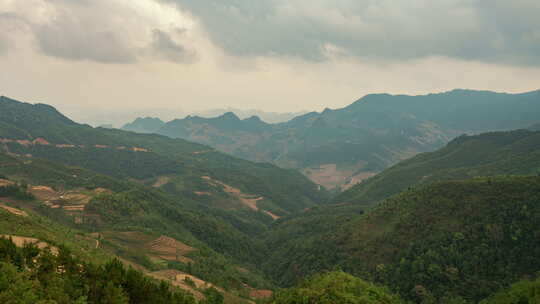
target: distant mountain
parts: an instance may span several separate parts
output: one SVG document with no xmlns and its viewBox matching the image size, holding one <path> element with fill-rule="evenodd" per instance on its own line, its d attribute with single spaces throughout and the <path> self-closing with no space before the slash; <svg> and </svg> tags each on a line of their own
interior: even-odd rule
<svg viewBox="0 0 540 304">
<path fill-rule="evenodd" d="M 350 202 L 365 206 L 370 206 L 381 200 L 405 190 L 410 187 L 444 180 L 463 179 L 468 179 L 480 176 L 491 176 L 511 174 L 526 175 L 535 175 L 540 174 L 540 132 L 536 132 L 524 130 L 486 133 L 472 136 L 463 135 L 455 139 L 438 151 L 420 154 L 410 159 L 401 162 L 396 165 L 342 193 L 333 200 L 337 203 Z"/>
<path fill-rule="evenodd" d="M 138 118 L 132 122 L 124 125 L 121 129 L 128 131 L 131 131 L 139 133 L 154 133 L 162 127 L 166 123 L 158 118 L 147 117 L 143 118 Z"/>
<path fill-rule="evenodd" d="M 298 169 L 314 181 L 329 188 L 338 187 L 347 188 L 402 160 L 421 152 L 431 151 L 441 147 L 453 138 L 464 133 L 477 133 L 495 130 L 505 130 L 525 128 L 537 122 L 540 115 L 540 91 L 518 94 L 508 94 L 483 91 L 455 90 L 450 92 L 417 96 L 378 94 L 366 96 L 347 107 L 335 110 L 327 109 L 321 113 L 312 112 L 296 117 L 286 123 L 268 124 L 255 117 L 243 120 L 230 113 L 214 118 L 189 117 L 168 122 L 156 132 L 170 137 L 186 139 L 211 146 L 217 149 L 248 160 L 273 163 L 282 167 Z"/>
<path fill-rule="evenodd" d="M 234 108 L 226 108 L 224 109 L 214 109 L 202 111 L 194 112 L 189 116 L 197 116 L 205 118 L 211 118 L 215 117 L 220 116 L 226 113 L 231 112 L 238 116 L 240 119 L 244 119 L 249 118 L 254 116 L 258 117 L 263 121 L 267 123 L 279 123 L 288 121 L 292 119 L 297 116 L 302 115 L 306 113 L 305 111 L 288 113 L 268 112 L 254 109 L 250 110 L 246 110 Z"/>
</svg>

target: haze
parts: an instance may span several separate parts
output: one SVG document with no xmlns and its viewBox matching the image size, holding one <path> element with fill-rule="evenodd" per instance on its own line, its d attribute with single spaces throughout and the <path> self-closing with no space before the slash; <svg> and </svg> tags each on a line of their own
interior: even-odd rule
<svg viewBox="0 0 540 304">
<path fill-rule="evenodd" d="M 114 122 L 122 117 L 146 114 L 169 119 L 188 113 L 220 108 L 257 109 L 276 112 L 290 112 L 342 107 L 366 94 L 377 92 L 419 94 L 465 88 L 511 92 L 519 92 L 538 89 L 540 84 L 540 2 L 536 0 L 493 1 L 455 0 L 361 0 L 119 0 L 0 0 L 0 94 L 27 101 L 49 103 L 82 122 L 95 122 L 97 116 L 106 116 Z"/>
</svg>

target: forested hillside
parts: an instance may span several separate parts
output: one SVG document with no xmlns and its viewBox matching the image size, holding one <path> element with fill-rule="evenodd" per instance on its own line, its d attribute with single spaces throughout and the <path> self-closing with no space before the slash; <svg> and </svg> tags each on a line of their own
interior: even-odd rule
<svg viewBox="0 0 540 304">
<path fill-rule="evenodd" d="M 534 299 L 537 273 L 540 268 L 540 203 L 540 132 L 520 130 L 457 137 L 440 150 L 421 154 L 397 164 L 334 198 L 296 171 L 234 158 L 203 145 L 153 134 L 143 134 L 79 125 L 47 105 L 33 105 L 2 98 L 0 108 L 0 235 L 13 239 L 17 246 L 0 240 L 5 284 L 0 286 L 0 299 L 22 297 L 30 301 L 63 299 L 65 303 L 148 303 L 149 295 L 159 293 L 163 303 L 246 303 L 254 300 L 272 303 L 479 303 L 500 303 L 522 299 Z M 228 113 L 215 127 L 246 132 L 275 127 L 254 119 L 243 121 Z M 311 138 L 333 138 L 322 120 L 316 118 Z M 299 126 L 315 116 L 309 114 L 290 122 Z M 408 141 L 408 137 L 395 133 L 395 140 Z M 25 240 L 35 244 L 39 249 L 24 245 Z M 380 143 L 391 138 L 375 136 Z M 475 123 L 463 118 L 462 126 Z M 96 283 L 86 288 L 79 288 L 91 281 Z M 443 126 L 451 128 L 453 123 L 447 120 Z M 70 271 L 53 271 L 73 267 Z"/>
<path fill-rule="evenodd" d="M 455 139 L 443 148 L 434 152 L 421 154 L 399 163 L 392 167 L 337 196 L 333 201 L 337 203 L 349 202 L 367 207 L 382 199 L 398 193 L 412 186 L 445 180 L 473 178 L 479 176 L 492 176 L 504 174 L 521 175 L 533 175 L 540 174 L 540 132 L 518 130 L 507 132 L 494 132 L 471 136 L 461 136 Z"/>
<path fill-rule="evenodd" d="M 187 275 L 227 289 L 231 293 L 229 297 L 248 297 L 250 288 L 266 288 L 273 286 L 262 275 L 255 265 L 259 262 L 266 250 L 264 244 L 256 240 L 211 212 L 204 212 L 187 198 L 172 198 L 162 191 L 131 182 L 119 180 L 76 167 L 70 167 L 35 158 L 30 159 L 0 154 L 0 234 L 14 236 L 22 241 L 29 238 L 77 249 L 77 256 L 88 261 L 102 261 L 105 254 L 109 260 L 114 255 L 145 273 L 162 280 L 167 280 L 191 291 L 191 287 L 176 279 L 178 275 Z"/>
<path fill-rule="evenodd" d="M 313 210 L 297 218 L 278 224 L 268 241 L 270 246 L 275 249 L 265 266 L 272 278 L 289 285 L 305 275 L 339 267 L 348 272 L 386 285 L 406 299 L 418 302 L 451 303 L 450 299 L 460 298 L 473 303 L 526 276 L 534 276 L 540 267 L 540 247 L 538 243 L 540 227 L 540 177 L 489 177 L 462 181 L 439 182 L 404 192 L 383 202 L 373 210 L 363 215 L 353 215 L 349 206 L 344 210 L 333 210 L 329 207 L 322 210 Z"/>
<path fill-rule="evenodd" d="M 74 123 L 51 107 L 43 104 L 33 105 L 19 102 L 3 97 L 0 101 L 0 133 L 4 152 L 20 155 L 30 155 L 62 163 L 86 168 L 100 173 L 119 178 L 128 178 L 165 191 L 174 196 L 188 197 L 203 207 L 213 206 L 228 211 L 224 216 L 235 221 L 254 221 L 264 225 L 274 218 L 318 204 L 326 198 L 326 193 L 299 173 L 292 170 L 285 170 L 269 164 L 258 164 L 228 156 L 205 146 L 178 139 L 171 139 L 164 136 L 136 134 L 131 132 L 91 127 Z"/>
<path fill-rule="evenodd" d="M 421 152 L 433 151 L 460 134 L 526 128 L 537 122 L 540 112 L 540 91 L 518 94 L 507 94 L 482 91 L 454 90 L 445 93 L 416 96 L 377 94 L 365 96 L 347 107 L 335 110 L 327 109 L 320 113 L 313 112 L 295 118 L 285 123 L 267 124 L 254 117 L 242 120 L 230 113 L 212 119 L 192 117 L 170 121 L 154 132 L 176 138 L 182 138 L 209 145 L 219 150 L 250 160 L 270 162 L 283 167 L 298 169 L 314 181 L 329 188 L 346 188 L 398 162 Z"/>
<path fill-rule="evenodd" d="M 96 265 L 73 256 L 70 250 L 65 247 L 60 247 L 57 253 L 53 253 L 49 248 L 41 249 L 29 243 L 21 248 L 17 247 L 10 239 L 0 238 L 0 293 L 0 302 L 5 303 L 74 303 L 81 304 L 90 303 L 133 304 L 152 303 L 193 304 L 198 303 L 191 295 L 178 289 L 173 290 L 166 283 L 152 280 L 132 268 L 126 269 L 119 260 L 114 260 L 102 265 Z"/>
</svg>

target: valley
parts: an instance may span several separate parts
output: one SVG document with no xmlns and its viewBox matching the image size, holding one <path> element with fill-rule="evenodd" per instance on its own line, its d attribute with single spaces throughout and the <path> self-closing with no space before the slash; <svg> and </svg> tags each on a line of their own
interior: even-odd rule
<svg viewBox="0 0 540 304">
<path fill-rule="evenodd" d="M 337 141 L 329 151 L 319 145 L 324 138 L 336 138 L 322 118 L 315 118 L 305 134 L 314 145 L 303 150 L 306 156 L 316 150 L 322 153 L 311 160 L 304 159 L 306 168 L 253 162 L 222 153 L 219 148 L 154 134 L 140 134 L 77 124 L 48 105 L 34 105 L 2 97 L 0 104 L 0 235 L 4 236 L 0 256 L 25 253 L 35 244 L 33 259 L 49 256 L 50 261 L 62 269 L 72 267 L 64 252 L 69 249 L 82 267 L 105 267 L 104 276 L 122 273 L 111 281 L 132 301 L 145 298 L 130 286 L 128 274 L 152 290 L 164 282 L 169 303 L 287 303 L 304 296 L 317 303 L 322 302 L 320 291 L 338 288 L 335 303 L 342 303 L 341 297 L 362 298 L 366 292 L 378 303 L 488 303 L 490 297 L 504 297 L 514 283 L 529 287 L 540 267 L 540 253 L 537 245 L 539 216 L 540 135 L 534 128 L 463 135 L 451 139 L 451 133 L 433 132 L 442 127 L 424 123 L 420 128 L 430 128 L 430 132 L 398 139 L 391 148 L 386 146 L 388 132 L 373 130 L 360 136 L 373 144 L 369 148 L 351 145 L 345 153 Z M 91 287 L 87 298 L 117 292 L 105 285 Z M 25 281 L 36 265 L 25 261 L 20 280 Z M 72 272 L 51 274 L 61 281 L 76 280 Z M 334 162 L 331 157 L 347 160 L 347 152 L 356 155 L 352 161 Z M 465 130 L 479 130 L 493 126 L 468 126 Z M 33 283 L 43 287 L 46 282 L 39 280 Z M 292 124 L 306 118 L 297 118 L 287 124 Z M 512 129 L 513 122 L 501 128 Z M 76 297 L 66 289 L 67 297 Z M 394 130 L 403 128 L 400 121 Z"/>
</svg>

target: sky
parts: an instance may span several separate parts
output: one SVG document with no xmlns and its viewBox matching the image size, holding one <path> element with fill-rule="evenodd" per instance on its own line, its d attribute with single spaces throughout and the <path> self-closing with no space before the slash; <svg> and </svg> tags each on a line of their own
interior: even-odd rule
<svg viewBox="0 0 540 304">
<path fill-rule="evenodd" d="M 170 119 L 193 112 L 219 108 L 257 109 L 274 112 L 291 112 L 343 107 L 369 93 L 422 94 L 462 88 L 508 92 L 522 92 L 540 89 L 540 0 L 201 0 L 0 0 L 0 94 L 24 101 L 49 103 L 82 122 L 111 122 L 145 114 Z"/>
</svg>

